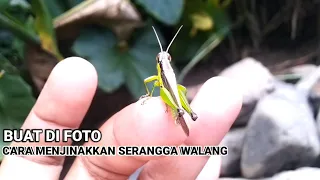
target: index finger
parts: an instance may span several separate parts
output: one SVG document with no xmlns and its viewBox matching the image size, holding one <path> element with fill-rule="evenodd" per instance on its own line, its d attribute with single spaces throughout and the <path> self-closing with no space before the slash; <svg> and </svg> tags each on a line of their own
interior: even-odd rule
<svg viewBox="0 0 320 180">
<path fill-rule="evenodd" d="M 93 66 L 83 58 L 72 57 L 64 60 L 57 64 L 51 73 L 41 93 L 38 98 L 36 103 L 23 124 L 22 129 L 73 129 L 78 128 L 91 103 L 93 97 L 97 86 L 97 75 Z M 46 156 L 27 156 L 23 157 L 19 156 L 6 156 L 1 164 L 0 173 L 0 179 L 58 179 L 61 171 L 64 158 L 63 156 L 50 157 Z M 12 145 L 27 146 L 46 146 L 50 145 L 63 146 L 72 144 L 69 142 L 44 142 L 44 134 L 40 134 L 40 141 L 33 143 L 28 142 L 12 143 Z"/>
</svg>

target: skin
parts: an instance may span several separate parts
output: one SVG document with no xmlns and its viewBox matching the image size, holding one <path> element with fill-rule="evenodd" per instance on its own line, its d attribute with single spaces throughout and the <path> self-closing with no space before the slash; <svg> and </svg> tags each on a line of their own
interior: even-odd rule
<svg viewBox="0 0 320 180">
<path fill-rule="evenodd" d="M 88 142 L 87 145 L 111 145 L 115 146 L 126 145 L 218 145 L 233 123 L 241 108 L 241 95 L 236 91 L 236 87 L 230 80 L 219 77 L 215 77 L 208 80 L 202 87 L 190 105 L 200 117 L 195 123 L 190 119 L 186 119 L 191 132 L 189 137 L 186 137 L 180 127 L 175 125 L 170 114 L 166 113 L 166 107 L 160 97 L 152 97 L 143 106 L 140 101 L 129 105 L 114 115 L 99 128 L 103 134 L 102 139 L 99 143 Z M 89 107 L 97 87 L 97 74 L 93 66 L 87 61 L 80 58 L 72 57 L 60 62 L 53 70 L 36 103 L 21 128 L 50 129 L 74 129 L 78 128 Z M 90 156 L 88 157 L 77 157 L 65 179 L 126 179 L 137 169 L 143 165 L 145 166 L 140 175 L 140 179 L 187 179 L 194 179 L 199 176 L 203 179 L 218 179 L 220 167 L 220 156 L 204 157 L 130 157 L 110 156 L 98 157 Z M 59 179 L 65 157 L 20 157 L 8 156 L 3 160 L 0 170 L 0 179 Z M 70 145 L 71 142 L 46 143 L 42 140 L 32 145 Z M 27 145 L 25 142 L 18 145 Z"/>
</svg>

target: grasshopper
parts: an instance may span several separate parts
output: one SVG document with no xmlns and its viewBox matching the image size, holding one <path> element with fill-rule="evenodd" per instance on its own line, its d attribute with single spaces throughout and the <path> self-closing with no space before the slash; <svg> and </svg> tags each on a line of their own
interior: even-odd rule
<svg viewBox="0 0 320 180">
<path fill-rule="evenodd" d="M 188 101 L 186 97 L 187 92 L 187 88 L 177 83 L 176 77 L 172 67 L 170 63 L 172 58 L 168 51 L 172 43 L 178 34 L 182 27 L 181 25 L 177 32 L 164 52 L 159 38 L 154 27 L 152 26 L 159 44 L 161 52 L 158 53 L 156 57 L 157 67 L 157 74 L 144 79 L 144 85 L 146 89 L 147 93 L 139 98 L 141 99 L 147 97 L 151 97 L 156 86 L 160 88 L 160 95 L 162 99 L 165 103 L 167 108 L 166 113 L 169 107 L 175 120 L 175 124 L 180 125 L 187 136 L 189 136 L 189 129 L 187 125 L 183 116 L 186 111 L 194 122 L 198 118 L 197 114 L 193 112 Z M 154 82 L 151 92 L 149 90 L 147 84 L 153 82 Z"/>
</svg>

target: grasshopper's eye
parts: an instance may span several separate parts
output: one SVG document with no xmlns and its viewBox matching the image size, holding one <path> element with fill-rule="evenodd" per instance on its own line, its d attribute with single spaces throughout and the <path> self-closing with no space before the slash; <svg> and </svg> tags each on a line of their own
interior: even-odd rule
<svg viewBox="0 0 320 180">
<path fill-rule="evenodd" d="M 156 57 L 156 61 L 159 63 L 160 54 L 159 53 Z"/>
<path fill-rule="evenodd" d="M 168 59 L 171 63 L 171 55 L 169 53 L 168 58 Z"/>
</svg>

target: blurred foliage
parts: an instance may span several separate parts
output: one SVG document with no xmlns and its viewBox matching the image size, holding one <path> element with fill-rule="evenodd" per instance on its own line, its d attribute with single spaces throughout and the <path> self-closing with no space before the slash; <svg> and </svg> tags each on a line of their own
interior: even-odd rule
<svg viewBox="0 0 320 180">
<path fill-rule="evenodd" d="M 1 74 L 0 81 L 0 129 L 15 129 L 20 128 L 35 102 L 35 97 L 34 97 L 30 86 L 23 77 L 23 68 L 25 65 L 25 54 L 24 49 L 31 44 L 37 44 L 41 46 L 43 50 L 53 54 L 58 59 L 62 59 L 56 44 L 55 31 L 53 27 L 51 16 L 43 2 L 40 0 L 33 0 L 30 5 L 29 1 L 19 0 L 1 1 L 0 18 L 0 34 L 2 38 L 0 40 L 0 70 Z M 1 147 L 5 144 L 1 142 Z"/>
<path fill-rule="evenodd" d="M 78 55 L 87 59 L 90 59 L 100 75 L 98 80 L 101 88 L 107 92 L 111 92 L 119 88 L 123 83 L 130 90 L 135 97 L 139 97 L 145 90 L 144 86 L 140 86 L 143 79 L 156 72 L 155 66 L 156 66 L 155 56 L 153 56 L 159 52 L 159 46 L 156 38 L 154 38 L 154 31 L 150 28 L 142 29 L 136 33 L 138 34 L 134 40 L 124 47 L 118 44 L 115 35 L 110 30 L 99 28 L 89 28 L 84 30 L 74 44 L 73 49 Z M 93 44 L 87 43 L 90 41 L 96 42 Z"/>
<path fill-rule="evenodd" d="M 35 98 L 31 94 L 31 89 L 29 85 L 23 80 L 15 66 L 12 65 L 4 56 L 0 55 L 0 65 L 1 69 L 0 74 L 0 130 L 3 131 L 3 129 L 16 129 L 20 128 L 29 112 L 34 104 Z M 1 141 L 0 144 L 1 147 L 10 144 Z M 3 135 L 1 132 L 0 138 L 3 139 Z M 1 153 L 0 160 L 3 158 Z"/>
<path fill-rule="evenodd" d="M 43 1 L 41 0 L 33 0 L 32 3 L 32 10 L 35 16 L 35 29 L 40 39 L 43 49 L 55 55 L 58 60 L 62 60 L 63 58 L 58 49 L 56 39 L 55 33 L 55 29 L 53 27 L 52 18 L 47 7 Z"/>
<path fill-rule="evenodd" d="M 194 66 L 210 52 L 215 46 L 209 46 L 208 43 L 212 43 L 221 42 L 228 33 L 231 26 L 231 23 L 228 17 L 226 10 L 221 6 L 217 0 L 208 1 L 188 0 L 186 3 L 184 13 L 182 16 L 181 23 L 184 25 L 184 29 L 181 34 L 182 38 L 177 38 L 172 47 L 172 54 L 176 61 L 179 62 L 187 61 L 188 64 L 182 70 L 182 74 L 177 78 L 181 82 L 184 77 L 192 68 Z"/>
<path fill-rule="evenodd" d="M 167 24 L 168 25 L 176 25 L 179 21 L 181 17 L 183 9 L 184 1 L 185 0 L 173 0 L 175 1 L 169 0 L 136 0 L 137 4 L 143 6 L 146 11 L 155 18 L 163 23 Z"/>
<path fill-rule="evenodd" d="M 254 47 L 258 47 L 269 34 L 276 31 L 281 24 L 289 24 L 290 30 L 290 36 L 293 40 L 298 35 L 302 17 L 300 12 L 305 12 L 316 3 L 311 0 L 305 1 L 298 0 L 294 1 L 275 1 L 251 0 L 234 1 L 228 0 L 85 0 L 0 0 L 0 72 L 4 72 L 0 79 L 0 128 L 19 127 L 34 103 L 34 98 L 30 90 L 30 86 L 22 75 L 22 69 L 27 67 L 32 75 L 34 70 L 28 66 L 26 56 L 29 52 L 30 47 L 39 46 L 43 51 L 52 55 L 57 62 L 67 56 L 59 50 L 68 48 L 76 56 L 80 56 L 91 62 L 97 70 L 99 79 L 99 87 L 107 93 L 111 93 L 117 90 L 122 86 L 126 86 L 133 97 L 138 98 L 145 93 L 143 79 L 156 73 L 156 62 L 155 58 L 160 49 L 151 26 L 155 26 L 164 48 L 168 44 L 178 28 L 183 25 L 182 29 L 169 50 L 173 58 L 173 65 L 181 82 L 189 71 L 202 60 L 207 59 L 208 55 L 229 35 L 237 23 L 238 29 L 245 29 L 248 33 Z M 55 33 L 58 28 L 65 28 L 75 27 L 70 31 L 62 31 L 63 36 L 75 39 L 71 47 L 60 47 L 59 38 Z M 42 53 L 31 56 L 40 57 Z M 41 68 L 41 64 L 33 67 Z"/>
</svg>

